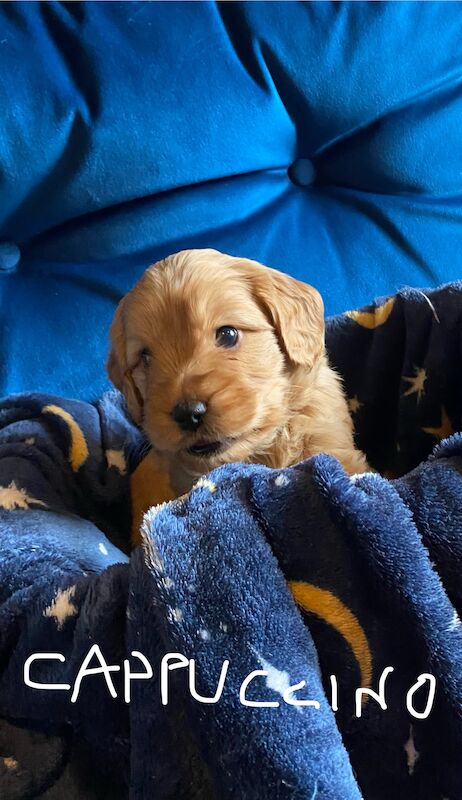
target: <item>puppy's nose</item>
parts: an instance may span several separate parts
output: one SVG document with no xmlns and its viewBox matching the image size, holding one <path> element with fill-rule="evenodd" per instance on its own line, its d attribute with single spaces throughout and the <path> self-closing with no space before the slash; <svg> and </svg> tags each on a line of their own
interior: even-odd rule
<svg viewBox="0 0 462 800">
<path fill-rule="evenodd" d="M 174 408 L 172 412 L 172 417 L 182 430 L 187 431 L 194 431 L 198 429 L 202 422 L 206 411 L 206 406 L 203 402 L 195 400 L 178 403 Z"/>
</svg>

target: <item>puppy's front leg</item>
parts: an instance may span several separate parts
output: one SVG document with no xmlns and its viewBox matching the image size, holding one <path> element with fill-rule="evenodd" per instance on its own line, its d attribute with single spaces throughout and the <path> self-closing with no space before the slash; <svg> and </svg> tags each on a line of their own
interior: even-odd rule
<svg viewBox="0 0 462 800">
<path fill-rule="evenodd" d="M 177 495 L 170 483 L 169 473 L 158 454 L 151 450 L 147 456 L 142 460 L 130 477 L 132 522 L 131 529 L 131 542 L 133 547 L 141 543 L 140 527 L 144 515 L 151 507 L 174 499 Z"/>
</svg>

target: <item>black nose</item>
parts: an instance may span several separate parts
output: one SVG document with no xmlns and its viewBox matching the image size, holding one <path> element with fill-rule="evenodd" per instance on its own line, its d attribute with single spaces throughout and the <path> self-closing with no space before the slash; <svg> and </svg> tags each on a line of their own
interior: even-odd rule
<svg viewBox="0 0 462 800">
<path fill-rule="evenodd" d="M 175 406 L 172 412 L 172 417 L 182 430 L 187 431 L 195 431 L 201 424 L 206 411 L 206 406 L 202 401 L 192 400 L 194 401 L 181 402 Z"/>
</svg>

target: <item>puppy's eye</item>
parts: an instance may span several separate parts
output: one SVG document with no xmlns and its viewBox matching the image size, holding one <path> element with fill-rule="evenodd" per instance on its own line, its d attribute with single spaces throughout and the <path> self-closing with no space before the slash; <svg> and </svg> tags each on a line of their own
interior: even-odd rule
<svg viewBox="0 0 462 800">
<path fill-rule="evenodd" d="M 151 358 L 151 353 L 149 349 L 145 348 L 141 351 L 140 356 L 140 363 L 145 367 L 149 365 Z"/>
<path fill-rule="evenodd" d="M 233 327 L 229 326 L 224 326 L 216 329 L 216 339 L 217 345 L 226 348 L 230 348 L 234 347 L 237 343 L 239 338 L 239 334 L 238 330 Z"/>
</svg>

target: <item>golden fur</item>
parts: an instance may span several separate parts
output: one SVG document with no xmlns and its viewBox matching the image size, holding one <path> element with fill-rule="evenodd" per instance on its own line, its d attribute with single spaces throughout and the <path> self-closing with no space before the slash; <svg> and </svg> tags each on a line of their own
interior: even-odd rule
<svg viewBox="0 0 462 800">
<path fill-rule="evenodd" d="M 108 361 L 109 377 L 124 395 L 133 418 L 143 428 L 153 446 L 156 468 L 166 472 L 174 494 L 185 493 L 199 476 L 226 462 L 255 462 L 278 468 L 291 465 L 316 453 L 326 452 L 336 456 L 349 474 L 368 470 L 364 455 L 354 447 L 352 422 L 339 378 L 328 363 L 324 342 L 323 302 L 318 292 L 312 287 L 249 259 L 235 258 L 209 249 L 181 251 L 150 267 L 119 304 L 111 328 L 112 349 Z M 171 416 L 174 405 L 185 400 L 202 400 L 208 408 L 199 430 L 183 432 Z M 232 326 L 240 331 L 238 345 L 230 349 L 217 346 L 214 333 L 222 326 Z M 193 444 L 201 442 L 222 442 L 222 450 L 202 457 L 188 452 Z M 156 496 L 156 502 L 168 498 Z"/>
</svg>

